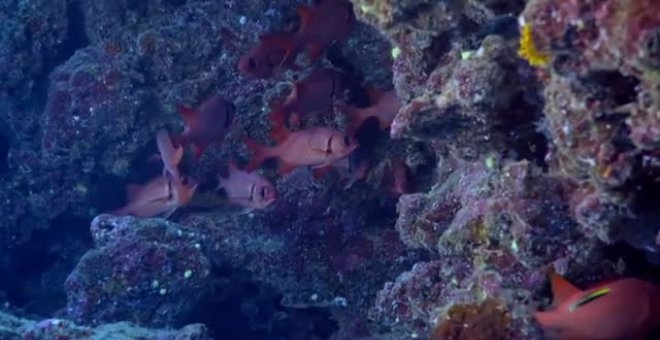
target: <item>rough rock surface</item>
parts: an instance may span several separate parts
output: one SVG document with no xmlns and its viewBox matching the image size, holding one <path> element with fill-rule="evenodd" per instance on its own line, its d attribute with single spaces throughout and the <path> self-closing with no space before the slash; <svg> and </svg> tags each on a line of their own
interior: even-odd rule
<svg viewBox="0 0 660 340">
<path fill-rule="evenodd" d="M 186 326 L 178 330 L 163 330 L 142 328 L 126 322 L 99 325 L 95 328 L 77 325 L 67 320 L 53 318 L 37 321 L 20 318 L 0 311 L 0 337 L 7 340 L 30 339 L 84 339 L 97 340 L 105 339 L 148 340 L 202 340 L 211 339 L 205 326 L 201 324 L 194 324 Z"/>
<path fill-rule="evenodd" d="M 243 164 L 248 155 L 241 141 L 245 135 L 268 144 L 271 105 L 290 91 L 293 84 L 310 70 L 289 70 L 277 79 L 251 80 L 237 73 L 236 61 L 266 33 L 296 30 L 300 23 L 294 11 L 303 1 L 252 1 L 158 0 L 76 1 L 10 0 L 0 3 L 0 134 L 0 275 L 0 302 L 47 317 L 61 309 L 66 290 L 68 308 L 56 314 L 89 325 L 125 320 L 149 326 L 178 327 L 203 320 L 214 331 L 232 338 L 279 336 L 292 339 L 395 339 L 443 334 L 476 338 L 536 338 L 541 336 L 529 312 L 547 301 L 544 272 L 551 267 L 580 284 L 616 275 L 640 273 L 653 278 L 649 263 L 660 264 L 660 212 L 654 198 L 660 193 L 660 95 L 660 5 L 653 0 L 519 1 L 350 0 L 359 19 L 347 41 L 331 47 L 317 66 L 334 67 L 350 75 L 351 85 L 341 101 L 366 106 L 366 87 L 395 88 L 404 103 L 388 134 L 366 128 L 358 134 L 362 148 L 350 157 L 353 163 L 367 162 L 372 167 L 366 179 L 344 189 L 336 173 L 316 181 L 305 168 L 282 178 L 268 166 L 260 172 L 276 183 L 278 202 L 265 211 L 247 212 L 226 205 L 214 188 L 219 165 L 232 158 Z M 125 183 L 141 183 L 160 171 L 158 164 L 147 161 L 156 150 L 153 138 L 159 128 L 179 133 L 183 124 L 175 109 L 180 104 L 194 106 L 215 93 L 232 99 L 237 109 L 235 122 L 224 143 L 210 147 L 199 162 L 186 156 L 182 170 L 203 182 L 193 202 L 169 220 L 122 218 L 101 214 L 122 204 Z M 6 336 L 71 336 L 104 332 L 52 318 L 38 323 L 7 317 Z M 395 157 L 406 161 L 416 192 L 393 195 L 390 168 Z M 329 112 L 306 123 L 343 128 L 346 120 L 338 112 Z M 516 53 L 524 41 L 539 54 L 537 64 Z M 181 339 L 206 338 L 205 329 L 193 325 Z M 180 336 L 175 332 L 129 330 L 150 336 Z M 531 40 L 520 39 L 519 24 L 531 29 Z M 471 334 L 451 326 L 458 322 L 473 325 Z"/>
</svg>

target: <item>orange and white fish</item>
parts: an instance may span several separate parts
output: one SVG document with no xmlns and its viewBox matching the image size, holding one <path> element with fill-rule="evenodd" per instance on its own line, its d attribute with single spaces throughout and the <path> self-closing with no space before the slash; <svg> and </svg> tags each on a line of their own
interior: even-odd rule
<svg viewBox="0 0 660 340">
<path fill-rule="evenodd" d="M 163 174 L 165 175 L 170 174 L 175 180 L 180 181 L 181 175 L 178 166 L 183 157 L 184 149 L 182 145 L 175 146 L 168 132 L 164 130 L 159 130 L 157 133 L 156 139 L 160 157 L 164 165 Z"/>
<path fill-rule="evenodd" d="M 395 90 L 386 91 L 384 92 L 370 88 L 369 93 L 370 102 L 373 104 L 365 108 L 359 108 L 347 105 L 338 105 L 338 108 L 344 112 L 348 117 L 349 121 L 348 132 L 355 133 L 362 125 L 368 119 L 372 117 L 377 117 L 381 130 L 388 129 L 402 106 L 402 103 Z"/>
<path fill-rule="evenodd" d="M 247 170 L 252 171 L 259 167 L 266 160 L 272 158 L 279 158 L 279 174 L 286 174 L 300 166 L 310 166 L 318 168 L 330 165 L 336 161 L 346 157 L 358 147 L 358 142 L 354 138 L 334 129 L 323 127 L 314 127 L 294 132 L 282 130 L 278 134 L 280 143 L 271 147 L 263 146 L 250 139 L 246 139 L 246 144 L 254 154 L 248 165 Z"/>
<path fill-rule="evenodd" d="M 185 178 L 179 181 L 168 176 L 158 176 L 149 182 L 143 185 L 132 184 L 127 186 L 127 197 L 128 201 L 125 206 L 113 212 L 114 215 L 130 215 L 145 218 L 157 216 L 163 214 L 167 217 L 178 208 L 186 205 L 193 197 L 199 182 Z"/>
<path fill-rule="evenodd" d="M 660 294 L 658 288 L 655 284 L 635 278 L 623 278 L 585 290 L 578 289 L 559 275 L 552 273 L 550 277 L 553 291 L 553 309 L 534 313 L 534 317 L 543 327 L 546 333 L 553 333 L 560 339 L 602 340 L 607 339 L 642 339 L 653 329 L 660 326 Z"/>
<path fill-rule="evenodd" d="M 239 205 L 251 209 L 264 209 L 274 202 L 277 197 L 276 190 L 269 180 L 261 176 L 254 172 L 249 172 L 239 169 L 234 161 L 229 161 L 228 172 L 227 178 L 220 176 L 218 186 L 215 190 L 224 189 L 230 203 Z"/>
</svg>

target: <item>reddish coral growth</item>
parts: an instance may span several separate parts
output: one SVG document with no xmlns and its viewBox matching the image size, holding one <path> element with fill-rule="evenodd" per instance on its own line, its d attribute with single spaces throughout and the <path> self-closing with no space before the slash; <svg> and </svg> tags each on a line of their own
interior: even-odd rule
<svg viewBox="0 0 660 340">
<path fill-rule="evenodd" d="M 487 340 L 508 339 L 507 333 L 511 321 L 507 312 L 502 303 L 494 299 L 488 299 L 480 304 L 473 304 L 455 305 L 450 308 L 445 318 L 436 328 L 430 338 L 432 340 Z"/>
</svg>

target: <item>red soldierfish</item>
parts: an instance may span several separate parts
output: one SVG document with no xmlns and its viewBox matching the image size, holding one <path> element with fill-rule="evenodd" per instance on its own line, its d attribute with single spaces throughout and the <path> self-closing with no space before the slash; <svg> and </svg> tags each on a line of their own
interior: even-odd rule
<svg viewBox="0 0 660 340">
<path fill-rule="evenodd" d="M 220 177 L 217 189 L 224 189 L 230 203 L 239 205 L 251 209 L 264 209 L 276 200 L 277 194 L 273 185 L 265 178 L 254 172 L 241 171 L 234 162 L 230 160 L 228 168 L 229 173 L 227 178 Z"/>
<path fill-rule="evenodd" d="M 242 74 L 256 78 L 269 78 L 281 74 L 286 68 L 291 67 L 295 59 L 295 48 L 292 36 L 283 34 L 277 34 L 273 35 L 261 35 L 259 44 L 253 48 L 240 58 L 238 64 L 238 69 Z"/>
<path fill-rule="evenodd" d="M 336 161 L 348 156 L 351 152 L 357 148 L 358 144 L 356 140 L 339 131 L 330 128 L 322 127 L 313 127 L 301 131 L 280 133 L 278 138 L 282 141 L 275 146 L 271 147 L 262 146 L 250 139 L 246 139 L 246 144 L 254 153 L 253 157 L 248 165 L 247 170 L 252 171 L 258 167 L 266 160 L 270 158 L 279 158 L 279 174 L 286 174 L 290 172 L 298 166 L 311 166 L 314 168 L 322 167 L 330 165 Z"/>
<path fill-rule="evenodd" d="M 281 114 L 285 116 L 292 116 L 294 121 L 298 121 L 308 114 L 332 110 L 335 100 L 341 96 L 344 89 L 342 85 L 342 73 L 331 69 L 318 69 L 311 72 L 307 77 L 300 81 L 295 83 L 291 92 L 286 99 L 283 104 L 276 105 L 275 110 L 283 111 Z"/>
<path fill-rule="evenodd" d="M 144 185 L 137 185 L 135 184 L 127 186 L 127 195 L 128 201 L 125 206 L 113 212 L 116 215 L 130 215 L 144 218 L 153 217 L 165 213 L 167 217 L 178 208 L 187 204 L 191 199 L 197 187 L 198 183 L 195 181 L 185 179 L 181 182 L 167 176 L 159 176 Z"/>
<path fill-rule="evenodd" d="M 175 180 L 180 181 L 180 174 L 178 166 L 183 157 L 184 149 L 181 145 L 175 146 L 168 132 L 164 130 L 159 130 L 156 137 L 157 145 L 161 159 L 164 165 L 163 174 L 165 175 L 170 174 Z"/>
<path fill-rule="evenodd" d="M 306 49 L 311 62 L 316 61 L 326 49 L 336 42 L 345 40 L 351 32 L 352 25 L 355 20 L 351 3 L 344 0 L 322 0 L 321 3 L 313 6 L 303 6 L 298 9 L 298 14 L 300 18 L 300 28 L 294 34 L 294 38 L 297 52 Z"/>
<path fill-rule="evenodd" d="M 339 108 L 346 113 L 350 121 L 348 129 L 349 133 L 355 133 L 368 118 L 375 117 L 378 119 L 379 125 L 382 130 L 387 129 L 391 124 L 402 106 L 402 103 L 395 90 L 382 92 L 377 90 L 371 89 L 369 92 L 369 96 L 372 106 L 365 108 L 361 108 L 345 105 L 338 105 Z"/>
<path fill-rule="evenodd" d="M 558 275 L 553 273 L 551 277 L 554 299 L 553 304 L 554 308 L 550 311 L 536 312 L 534 316 L 547 332 L 556 333 L 560 339 L 579 339 L 583 340 L 610 339 L 641 339 L 656 327 L 660 326 L 660 295 L 657 286 L 649 282 L 633 278 L 625 278 L 599 285 L 587 290 L 580 290 Z"/>
<path fill-rule="evenodd" d="M 223 141 L 231 126 L 235 115 L 235 106 L 230 102 L 217 95 L 206 100 L 195 110 L 189 107 L 182 106 L 178 108 L 185 122 L 185 129 L 180 138 L 181 144 L 191 144 L 194 150 L 194 154 L 196 158 L 200 158 L 206 147 L 213 143 L 219 143 Z"/>
</svg>

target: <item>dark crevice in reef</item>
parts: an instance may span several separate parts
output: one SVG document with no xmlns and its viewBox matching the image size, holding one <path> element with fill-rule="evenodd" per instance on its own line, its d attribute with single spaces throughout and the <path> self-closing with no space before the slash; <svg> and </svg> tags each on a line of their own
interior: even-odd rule
<svg viewBox="0 0 660 340">
<path fill-rule="evenodd" d="M 55 68 L 68 60 L 76 51 L 89 45 L 89 40 L 86 34 L 85 27 L 85 19 L 83 10 L 79 1 L 75 0 L 68 3 L 66 13 L 69 26 L 65 37 L 61 45 L 58 49 L 56 53 L 46 60 L 44 67 L 43 72 L 35 78 L 35 97 L 34 107 L 36 108 L 35 112 L 42 112 L 45 107 L 47 99 L 49 84 L 49 77 L 51 73 Z"/>
<path fill-rule="evenodd" d="M 54 64 L 59 64 L 69 59 L 78 49 L 83 48 L 89 45 L 89 40 L 86 34 L 85 25 L 86 20 L 81 6 L 80 1 L 71 1 L 68 5 L 66 13 L 69 23 L 69 27 L 67 34 L 59 51 L 59 52 L 54 59 Z"/>
<path fill-rule="evenodd" d="M 9 154 L 11 140 L 7 133 L 3 132 L 2 128 L 0 128 L 0 174 L 4 173 L 8 168 L 8 152 Z M 0 121 L 0 127 L 5 125 Z"/>
<path fill-rule="evenodd" d="M 428 73 L 432 72 L 438 65 L 442 57 L 448 53 L 451 49 L 451 31 L 440 33 L 440 34 L 433 39 L 429 47 L 425 49 L 423 59 L 424 71 Z"/>
<path fill-rule="evenodd" d="M 338 324 L 332 317 L 327 309 L 317 308 L 288 308 L 281 306 L 280 302 L 282 297 L 270 289 L 255 284 L 248 279 L 249 275 L 234 272 L 230 270 L 217 270 L 213 273 L 218 279 L 218 290 L 222 292 L 207 299 L 205 304 L 196 309 L 194 314 L 189 316 L 183 323 L 203 323 L 209 327 L 211 337 L 229 340 L 286 339 L 327 339 L 338 330 Z M 231 277 L 231 282 L 226 278 Z"/>
<path fill-rule="evenodd" d="M 605 258 L 611 261 L 615 262 L 622 258 L 627 265 L 625 275 L 641 278 L 660 283 L 660 267 L 656 264 L 649 261 L 645 253 L 623 242 L 617 242 L 605 248 L 604 253 Z"/>
<path fill-rule="evenodd" d="M 186 4 L 187 2 L 187 0 L 168 0 L 167 3 L 171 6 L 175 7 L 179 7 Z"/>
<path fill-rule="evenodd" d="M 532 93 L 519 93 L 517 97 L 512 102 L 515 106 L 502 111 L 498 129 L 502 130 L 507 137 L 507 148 L 505 152 L 512 158 L 518 160 L 527 160 L 536 164 L 545 169 L 548 167 L 545 158 L 549 150 L 549 142 L 547 137 L 539 128 L 544 118 L 542 113 L 543 99 Z"/>
<path fill-rule="evenodd" d="M 97 213 L 103 213 L 121 207 L 125 202 L 126 195 L 124 181 L 119 177 L 111 175 L 93 175 L 90 180 L 89 203 Z"/>
<path fill-rule="evenodd" d="M 30 240 L 13 249 L 9 255 L 7 267 L 0 268 L 0 291 L 5 291 L 7 295 L 7 301 L 14 307 L 19 308 L 27 314 L 48 317 L 65 306 L 66 300 L 64 285 L 67 276 L 73 269 L 82 255 L 92 246 L 92 240 L 89 234 L 89 220 L 67 216 L 63 216 L 53 220 L 49 228 L 43 231 L 35 232 Z"/>
<path fill-rule="evenodd" d="M 590 74 L 582 81 L 586 85 L 587 89 L 594 93 L 593 100 L 604 101 L 610 101 L 615 105 L 624 105 L 636 101 L 637 93 L 637 88 L 639 81 L 636 77 L 625 76 L 618 72 L 614 71 L 597 71 Z"/>
</svg>

